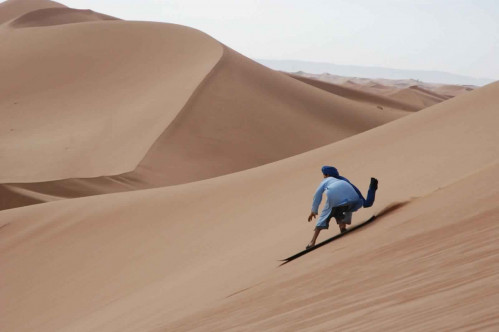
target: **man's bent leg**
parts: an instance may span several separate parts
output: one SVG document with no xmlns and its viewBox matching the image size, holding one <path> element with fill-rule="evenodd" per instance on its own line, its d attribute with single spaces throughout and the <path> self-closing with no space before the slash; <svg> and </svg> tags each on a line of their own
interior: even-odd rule
<svg viewBox="0 0 499 332">
<path fill-rule="evenodd" d="M 375 200 L 375 197 L 376 191 L 378 187 L 378 180 L 375 178 L 371 178 L 371 181 L 368 192 L 367 197 L 364 203 L 363 207 L 366 208 L 371 207 L 373 204 Z"/>
<path fill-rule="evenodd" d="M 353 212 L 348 212 L 349 207 L 346 207 L 346 211 L 336 216 L 336 221 L 338 225 L 341 232 L 342 233 L 346 232 L 347 230 L 346 226 L 351 224 Z"/>
</svg>

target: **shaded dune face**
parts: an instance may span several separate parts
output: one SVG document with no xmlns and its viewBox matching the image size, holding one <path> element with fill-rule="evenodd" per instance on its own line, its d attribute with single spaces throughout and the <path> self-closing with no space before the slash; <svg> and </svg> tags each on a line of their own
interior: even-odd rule
<svg viewBox="0 0 499 332">
<path fill-rule="evenodd" d="M 18 28 L 39 27 L 75 23 L 96 21 L 117 20 L 119 19 L 109 16 L 94 12 L 90 10 L 80 10 L 69 8 L 45 8 L 30 12 L 19 17 L 8 24 L 9 27 L 14 28 Z"/>
<path fill-rule="evenodd" d="M 6 22 L 14 19 L 26 13 L 40 9 L 47 8 L 68 8 L 61 4 L 52 1 L 44 0 L 8 0 L 0 3 L 0 25 Z"/>
<path fill-rule="evenodd" d="M 0 81 L 0 147 L 2 162 L 0 168 L 1 183 L 50 181 L 65 178 L 91 177 L 125 173 L 134 169 L 154 142 L 189 99 L 192 93 L 221 57 L 224 52 L 220 44 L 208 36 L 196 30 L 176 25 L 153 23 L 114 21 L 101 21 L 27 29 L 8 29 L 0 32 L 0 71 L 3 75 Z"/>
<path fill-rule="evenodd" d="M 286 76 L 268 69 L 225 47 L 223 57 L 216 67 L 179 115 L 153 145 L 130 179 L 138 181 L 146 181 L 151 184 L 157 182 L 167 185 L 189 182 L 234 172 L 282 159 L 337 141 L 375 127 L 402 116 L 401 114 L 382 113 L 376 107 L 345 99 L 298 82 Z"/>
<path fill-rule="evenodd" d="M 420 92 L 427 95 L 435 98 L 438 100 L 442 101 L 448 99 L 446 97 L 439 94 L 423 88 L 415 85 L 414 86 L 410 86 L 409 89 Z"/>
<path fill-rule="evenodd" d="M 170 121 L 163 125 L 162 132 L 155 141 L 143 146 L 147 151 L 132 171 L 119 174 L 82 178 L 70 169 L 64 169 L 58 174 L 50 168 L 52 174 L 66 179 L 50 181 L 33 181 L 33 175 L 22 183 L 14 181 L 5 181 L 2 209 L 21 206 L 27 201 L 40 202 L 66 198 L 140 189 L 191 182 L 243 170 L 279 160 L 343 139 L 406 115 L 406 112 L 385 112 L 373 105 L 368 105 L 324 91 L 257 64 L 227 47 L 217 44 L 223 51 L 223 56 L 201 71 L 194 71 L 201 79 L 195 82 L 182 108 L 164 109 L 171 112 Z M 118 99 L 108 93 L 120 91 L 112 87 L 106 95 L 106 109 L 116 114 L 113 118 L 128 122 L 141 115 L 136 109 L 130 109 L 139 99 L 146 103 L 152 94 L 144 95 L 146 89 L 159 91 L 151 98 L 159 105 L 178 98 L 178 93 L 172 87 L 185 87 L 187 78 L 193 76 L 184 68 L 185 60 L 171 59 L 171 76 L 163 76 L 161 82 L 140 82 L 132 104 L 124 105 L 121 92 Z M 109 153 L 115 154 L 110 170 L 123 168 L 119 161 L 131 157 L 130 149 L 121 142 L 106 145 Z M 150 128 L 143 126 L 137 128 L 131 127 L 126 134 L 134 145 L 138 145 L 145 134 L 150 134 Z M 181 28 L 165 27 L 170 36 L 180 35 Z M 154 69 L 152 64 L 137 63 L 144 71 Z M 47 112 L 53 112 L 61 107 L 50 107 L 45 97 Z M 94 115 L 84 113 L 98 123 L 101 112 Z M 210 60 L 205 54 L 199 53 L 200 61 Z M 77 155 L 79 162 L 83 166 L 89 162 Z M 76 128 L 76 132 L 62 132 L 63 135 L 74 134 L 83 129 Z M 183 42 L 191 47 L 194 41 L 187 39 Z M 131 65 L 119 72 L 128 74 Z M 166 41 L 164 47 L 171 47 L 175 45 Z M 95 90 L 86 88 L 86 93 L 93 94 Z M 129 109 L 133 117 L 121 111 Z M 65 156 L 54 151 L 54 157 Z M 163 85 L 164 89 L 158 90 L 157 84 Z M 142 80 L 139 69 L 135 74 Z M 111 173 L 102 168 L 101 174 Z M 87 151 L 92 154 L 94 160 L 96 151 Z M 125 154 L 119 158 L 118 150 Z M 83 93 L 80 98 L 89 99 Z M 148 40 L 154 41 L 149 33 Z M 76 32 L 80 27 L 73 26 Z M 180 62 L 176 67 L 174 60 Z M 148 119 L 143 115 L 141 121 Z"/>
</svg>

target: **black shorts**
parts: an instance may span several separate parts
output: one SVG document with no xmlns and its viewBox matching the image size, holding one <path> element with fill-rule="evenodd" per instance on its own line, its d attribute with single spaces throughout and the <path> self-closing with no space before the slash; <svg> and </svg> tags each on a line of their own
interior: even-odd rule
<svg viewBox="0 0 499 332">
<path fill-rule="evenodd" d="M 341 206 L 333 207 L 330 214 L 329 215 L 325 221 L 327 225 L 328 226 L 316 226 L 316 229 L 328 229 L 330 221 L 333 217 L 334 217 L 337 223 L 338 224 L 343 223 L 342 222 L 345 218 L 345 213 L 349 211 L 351 206 L 347 205 L 343 205 Z"/>
</svg>

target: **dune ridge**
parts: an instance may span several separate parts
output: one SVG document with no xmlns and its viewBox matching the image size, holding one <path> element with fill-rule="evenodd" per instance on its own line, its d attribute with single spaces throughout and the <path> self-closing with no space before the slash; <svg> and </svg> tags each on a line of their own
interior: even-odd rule
<svg viewBox="0 0 499 332">
<path fill-rule="evenodd" d="M 403 101 L 410 103 L 416 107 L 421 108 L 421 109 L 441 102 L 450 98 L 440 95 L 436 93 L 429 91 L 417 86 L 411 86 L 411 87 L 400 90 L 388 95 L 393 99 Z"/>
<path fill-rule="evenodd" d="M 8 0 L 0 3 L 0 25 L 6 22 L 16 18 L 26 13 L 40 9 L 47 8 L 67 8 L 67 7 L 59 3 L 53 1 L 45 0 Z"/>
<path fill-rule="evenodd" d="M 397 113 L 383 113 L 372 105 L 368 106 L 328 94 L 271 71 L 226 47 L 223 57 L 212 74 L 183 111 L 157 141 L 136 170 L 135 180 L 143 181 L 154 172 L 149 183 L 176 184 L 198 180 L 234 172 L 282 159 L 356 134 L 406 115 Z M 158 178 L 164 171 L 174 173 L 175 179 L 169 179 L 164 176 L 167 183 Z M 224 100 L 220 101 L 222 95 Z"/>
<path fill-rule="evenodd" d="M 340 92 L 337 87 L 328 87 L 327 83 L 338 85 L 345 89 L 352 89 L 381 97 L 378 101 L 384 100 L 386 104 L 386 98 L 390 101 L 391 105 L 408 110 L 420 110 L 443 101 L 473 90 L 478 87 L 470 85 L 457 85 L 430 83 L 412 79 L 401 79 L 397 80 L 380 78 L 376 79 L 353 77 L 343 77 L 326 73 L 318 75 L 302 72 L 295 73 L 288 73 L 296 78 L 310 79 L 319 81 L 322 83 L 313 82 L 316 86 L 320 85 L 327 90 Z M 372 96 L 363 96 L 361 100 L 368 101 L 375 101 Z M 403 105 L 393 105 L 394 101 L 396 103 L 403 103 Z M 350 96 L 353 93 L 349 92 Z"/>
<path fill-rule="evenodd" d="M 289 74 L 289 76 L 322 89 L 342 96 L 347 98 L 356 100 L 377 105 L 377 106 L 384 107 L 395 110 L 412 111 L 417 111 L 421 109 L 413 105 L 406 103 L 402 100 L 393 100 L 388 97 L 374 94 L 369 92 L 351 88 L 347 86 L 343 86 L 338 84 L 322 81 L 315 79 L 297 75 Z"/>
<path fill-rule="evenodd" d="M 2 113 L 0 148 L 2 161 L 0 183 L 50 181 L 66 178 L 91 177 L 124 173 L 135 169 L 150 147 L 182 108 L 198 85 L 211 70 L 223 54 L 221 45 L 210 37 L 196 30 L 176 25 L 145 22 L 101 21 L 27 29 L 13 29 L 0 33 L 0 70 L 6 79 L 0 81 L 0 105 Z M 169 97 L 165 98 L 165 91 L 169 91 Z"/>
<path fill-rule="evenodd" d="M 98 13 L 88 10 L 79 10 L 70 8 L 58 7 L 52 8 L 44 8 L 28 12 L 12 21 L 7 25 L 11 28 L 16 28 L 39 27 L 75 23 L 96 21 L 117 20 L 119 19 L 111 16 Z"/>
<path fill-rule="evenodd" d="M 99 142 L 99 150 L 84 151 L 101 163 L 90 167 L 68 167 L 79 163 L 85 164 L 80 151 L 70 145 L 48 153 L 54 155 L 60 166 L 54 169 L 51 165 L 37 165 L 36 172 L 29 170 L 31 164 L 15 158 L 38 157 L 22 153 L 36 137 L 23 136 L 21 141 L 10 131 L 7 150 L 18 144 L 20 149 L 11 152 L 10 162 L 3 165 L 2 182 L 3 197 L 0 201 L 0 208 L 5 209 L 62 198 L 70 198 L 180 184 L 235 172 L 265 164 L 340 140 L 406 115 L 406 112 L 380 110 L 376 105 L 363 103 L 331 94 L 261 66 L 219 43 L 205 50 L 217 55 L 201 54 L 204 58 L 196 79 L 184 81 L 181 75 L 191 78 L 186 71 L 187 60 L 181 59 L 181 65 L 173 69 L 177 81 L 173 80 L 171 69 L 169 78 L 163 77 L 140 85 L 141 91 L 154 89 L 156 94 L 141 92 L 140 103 L 149 103 L 152 98 L 157 104 L 147 110 L 168 119 L 155 125 L 156 139 L 138 140 L 137 135 L 150 130 L 145 123 L 140 127 L 125 127 L 116 139 L 103 146 Z M 119 113 L 125 122 L 143 115 L 132 108 L 138 101 L 123 100 L 123 91 L 119 95 L 107 96 L 104 105 L 115 119 Z M 72 34 L 79 29 L 94 31 L 109 24 L 109 36 L 130 29 L 138 30 L 137 24 L 147 31 L 148 23 L 98 22 L 69 28 Z M 52 119 L 43 119 L 47 127 L 59 115 L 52 96 L 42 95 L 46 105 L 41 104 Z M 159 35 L 163 29 L 178 39 L 185 34 L 199 34 L 180 27 L 153 25 Z M 26 126 L 27 122 L 14 116 L 3 126 Z M 170 88 L 180 82 L 185 85 L 191 84 L 192 88 L 178 98 L 178 87 Z M 137 152 L 131 153 L 123 140 L 123 135 L 131 135 L 127 140 L 137 147 Z M 70 132 L 64 131 L 60 134 L 69 145 L 76 127 Z M 76 100 L 71 100 L 72 113 L 81 116 Z M 81 97 L 86 101 L 96 92 L 87 88 Z M 13 111 L 20 107 L 21 102 L 4 104 Z M 103 98 L 101 94 L 94 107 L 102 108 Z M 172 95 L 176 98 L 175 107 L 168 109 Z M 63 25 L 54 30 L 69 35 Z M 37 100 L 33 100 L 23 111 L 28 112 Z M 97 140 L 95 133 L 89 133 L 87 140 Z M 167 95 L 154 84 L 171 90 Z M 195 40 L 190 38 L 182 42 L 192 46 Z M 76 86 L 66 94 L 74 97 Z M 166 107 L 169 113 L 161 115 L 161 107 Z M 22 163 L 28 170 L 14 166 Z M 126 75 L 117 69 L 116 75 Z M 40 149 L 39 154 L 48 152 Z M 68 156 L 68 150 L 75 153 Z M 210 40 L 208 44 L 217 43 Z"/>
</svg>

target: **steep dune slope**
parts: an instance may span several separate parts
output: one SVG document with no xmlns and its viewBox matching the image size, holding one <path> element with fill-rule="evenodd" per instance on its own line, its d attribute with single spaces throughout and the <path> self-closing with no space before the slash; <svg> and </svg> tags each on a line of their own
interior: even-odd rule
<svg viewBox="0 0 499 332">
<path fill-rule="evenodd" d="M 203 86 L 182 112 L 158 140 L 129 179 L 139 181 L 145 181 L 149 183 L 176 184 L 213 177 L 279 160 L 362 132 L 405 115 L 398 113 L 382 112 L 373 105 L 366 105 L 332 95 L 265 68 L 226 47 L 224 56 Z"/>
<path fill-rule="evenodd" d="M 182 108 L 200 83 L 222 56 L 223 50 L 219 42 L 196 30 L 176 25 L 144 22 L 103 21 L 32 28 L 11 29 L 0 31 L 0 166 L 0 182 L 35 182 L 77 177 L 89 177 L 124 173 L 133 170 L 142 159 L 150 147 Z"/>
<path fill-rule="evenodd" d="M 2 104 L 6 120 L 3 125 L 6 138 L 1 147 L 5 152 L 6 163 L 2 164 L 0 182 L 4 183 L 0 203 L 2 209 L 59 199 L 179 184 L 231 173 L 278 160 L 346 138 L 406 115 L 406 112 L 393 112 L 331 94 L 264 67 L 196 31 L 170 25 L 123 22 L 97 22 L 42 28 L 26 35 L 23 28 L 3 35 L 6 40 L 6 63 L 18 63 L 3 69 L 13 79 L 5 81 L 6 97 Z M 47 52 L 47 43 L 30 44 L 30 53 L 25 52 L 23 38 L 37 40 L 41 39 L 53 44 L 68 43 L 68 38 L 77 42 L 79 38 L 92 40 L 61 53 L 57 44 Z M 33 62 L 37 54 L 46 62 L 58 61 L 56 74 L 48 72 L 55 64 Z M 104 52 L 105 62 L 95 58 L 98 47 Z M 15 67 L 29 67 L 33 68 L 18 76 Z M 76 59 L 82 59 L 77 68 L 72 68 Z"/>
<path fill-rule="evenodd" d="M 47 8 L 68 8 L 63 5 L 56 2 L 45 0 L 8 0 L 0 3 L 0 25 L 6 22 L 16 18 L 26 13 L 40 9 Z"/>
<path fill-rule="evenodd" d="M 496 217 L 497 185 L 495 176 L 499 157 L 496 107 L 499 83 L 495 83 L 351 138 L 271 164 L 217 178 L 176 186 L 55 202 L 0 212 L 0 267 L 3 272 L 0 291 L 2 295 L 2 320 L 7 328 L 15 331 L 64 329 L 69 331 L 112 330 L 130 331 L 162 328 L 197 326 L 193 319 L 203 317 L 208 327 L 223 329 L 232 326 L 234 320 L 221 318 L 219 324 L 209 319 L 212 313 L 215 320 L 226 307 L 225 297 L 263 282 L 261 288 L 234 296 L 235 304 L 254 298 L 262 303 L 257 312 L 227 310 L 227 318 L 240 319 L 260 327 L 286 325 L 275 316 L 283 308 L 301 310 L 288 322 L 291 326 L 308 313 L 306 305 L 319 306 L 334 298 L 334 305 L 349 309 L 339 313 L 328 309 L 315 327 L 331 326 L 354 319 L 358 327 L 366 328 L 368 321 L 381 328 L 386 321 L 395 328 L 433 326 L 439 328 L 463 326 L 463 318 L 453 325 L 442 325 L 441 315 L 465 316 L 473 307 L 473 321 L 494 318 L 494 297 L 478 298 L 485 291 L 480 285 L 498 282 L 489 267 L 497 265 L 497 246 L 490 236 L 497 233 L 497 225 L 489 222 Z M 303 248 L 313 227 L 304 220 L 309 211 L 311 195 L 320 179 L 320 166 L 324 164 L 333 164 L 364 190 L 370 175 L 380 178 L 380 189 L 375 208 L 357 213 L 354 223 L 394 202 L 413 200 L 410 204 L 378 220 L 375 225 L 346 238 L 341 244 L 329 247 L 282 269 L 289 284 L 280 284 L 276 260 Z M 418 295 L 460 292 L 468 280 L 467 296 L 441 310 L 439 317 L 424 315 L 435 299 L 430 295 L 396 310 L 386 306 L 386 297 L 379 297 L 385 290 L 401 301 Z M 438 254 L 438 269 L 444 276 L 461 275 L 463 279 L 443 282 L 440 273 L 424 274 L 421 270 L 433 267 L 432 254 Z M 312 284 L 300 288 L 305 277 L 303 267 L 307 267 L 317 283 L 324 282 L 327 292 L 317 297 L 318 287 Z M 456 258 L 463 257 L 461 250 L 473 250 L 478 264 L 464 264 Z M 265 293 L 278 291 L 278 286 L 290 290 L 290 298 L 272 297 Z M 401 275 L 392 274 L 397 263 L 410 270 Z M 350 284 L 349 292 L 341 292 L 336 282 Z M 366 277 L 369 287 L 348 283 L 349 278 L 361 284 Z M 336 261 L 341 268 L 337 277 L 332 272 Z M 211 307 L 215 310 L 195 315 L 196 311 Z M 325 259 L 331 251 L 340 253 L 331 260 Z M 408 264 L 406 258 L 411 252 L 416 262 Z M 175 321 L 182 318 L 191 319 L 180 326 Z M 380 312 L 375 318 L 365 307 Z M 300 289 L 312 296 L 304 299 Z M 447 189 L 439 195 L 438 189 L 453 185 Z M 403 314 L 395 320 L 396 312 Z"/>
<path fill-rule="evenodd" d="M 499 323 L 499 314 L 496 310 L 499 299 L 497 270 L 499 266 L 499 244 L 497 246 L 499 209 L 495 203 L 499 198 L 498 163 L 462 180 L 383 216 L 368 227 L 270 272 L 261 282 L 248 285 L 223 300 L 215 301 L 211 307 L 163 327 L 154 331 L 265 331 L 270 330 L 301 331 L 362 331 L 385 330 L 410 331 L 433 330 L 465 330 L 494 331 Z"/>
</svg>

